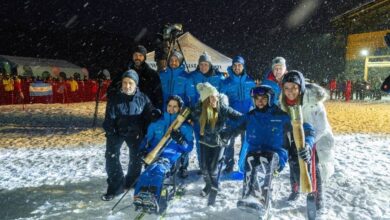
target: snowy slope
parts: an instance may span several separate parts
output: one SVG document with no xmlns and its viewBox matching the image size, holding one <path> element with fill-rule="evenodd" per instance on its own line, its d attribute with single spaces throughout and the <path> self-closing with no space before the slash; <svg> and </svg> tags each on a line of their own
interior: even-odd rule
<svg viewBox="0 0 390 220">
<path fill-rule="evenodd" d="M 104 152 L 105 147 L 101 145 L 78 148 L 64 148 L 0 149 L 0 207 L 1 219 L 131 219 L 135 216 L 131 202 L 132 192 L 123 200 L 114 213 L 108 213 L 115 202 L 106 202 L 100 201 L 99 197 L 105 190 Z M 355 135 L 336 135 L 336 172 L 327 184 L 326 199 L 326 213 L 319 219 L 390 219 L 389 209 L 390 205 L 390 136 L 382 135 L 353 134 Z M 184 197 L 174 202 L 166 214 L 165 219 L 240 219 L 249 217 L 236 208 L 236 203 L 241 194 L 242 183 L 237 181 L 221 181 L 221 191 L 217 198 L 216 207 L 206 207 L 206 198 L 202 198 L 198 195 L 204 184 L 201 178 L 193 172 L 186 182 L 186 193 Z M 305 219 L 305 200 L 303 196 L 295 204 L 290 204 L 285 201 L 289 192 L 288 169 L 287 167 L 275 181 L 277 191 L 271 211 L 272 219 Z M 190 167 L 197 170 L 196 160 L 192 154 Z M 127 156 L 126 152 L 121 158 L 125 166 Z M 153 214 L 143 219 L 158 219 Z M 128 151 L 123 147 L 124 152 Z"/>
</svg>

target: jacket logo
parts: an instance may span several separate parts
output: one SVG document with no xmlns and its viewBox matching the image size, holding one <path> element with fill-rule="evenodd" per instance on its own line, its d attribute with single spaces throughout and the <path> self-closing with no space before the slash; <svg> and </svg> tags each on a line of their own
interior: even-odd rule
<svg viewBox="0 0 390 220">
<path fill-rule="evenodd" d="M 277 120 L 273 119 L 275 120 L 269 120 L 272 122 L 282 122 L 282 120 Z"/>
</svg>

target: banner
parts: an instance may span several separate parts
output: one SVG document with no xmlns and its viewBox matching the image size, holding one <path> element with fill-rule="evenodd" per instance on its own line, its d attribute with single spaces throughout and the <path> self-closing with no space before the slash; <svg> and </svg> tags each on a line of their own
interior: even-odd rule
<svg viewBox="0 0 390 220">
<path fill-rule="evenodd" d="M 39 82 L 37 83 L 31 83 L 29 89 L 30 96 L 49 96 L 53 94 L 52 89 L 52 85 L 48 83 Z"/>
</svg>

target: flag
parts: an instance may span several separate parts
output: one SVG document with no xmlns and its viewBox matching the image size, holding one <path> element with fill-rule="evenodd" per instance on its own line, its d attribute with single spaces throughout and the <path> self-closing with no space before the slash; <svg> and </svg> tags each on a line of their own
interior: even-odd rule
<svg viewBox="0 0 390 220">
<path fill-rule="evenodd" d="M 31 83 L 29 89 L 30 96 L 49 96 L 53 94 L 52 89 L 52 85 L 48 83 L 38 82 L 36 83 Z"/>
</svg>

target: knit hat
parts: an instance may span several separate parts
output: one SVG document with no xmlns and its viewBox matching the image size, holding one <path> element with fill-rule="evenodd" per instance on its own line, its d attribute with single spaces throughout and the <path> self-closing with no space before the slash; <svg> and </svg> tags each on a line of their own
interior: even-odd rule
<svg viewBox="0 0 390 220">
<path fill-rule="evenodd" d="M 199 57 L 198 64 L 200 64 L 202 62 L 208 62 L 211 66 L 212 61 L 211 56 L 209 56 L 207 52 L 205 52 Z"/>
<path fill-rule="evenodd" d="M 286 62 L 285 58 L 281 57 L 275 57 L 272 61 L 272 68 L 273 70 L 275 65 L 279 65 L 286 66 Z"/>
<path fill-rule="evenodd" d="M 147 49 L 142 45 L 137 45 L 134 49 L 132 54 L 136 53 L 137 52 L 142 54 L 145 58 L 146 60 Z"/>
<path fill-rule="evenodd" d="M 305 81 L 302 73 L 296 70 L 292 70 L 285 74 L 282 80 L 282 85 L 288 82 L 294 83 L 300 86 L 300 91 L 302 95 L 305 91 Z"/>
<path fill-rule="evenodd" d="M 243 57 L 239 56 L 235 56 L 232 61 L 232 64 L 237 63 L 241 63 L 239 64 L 245 65 L 245 61 Z"/>
<path fill-rule="evenodd" d="M 198 83 L 196 86 L 198 93 L 200 94 L 200 98 L 202 102 L 208 98 L 209 96 L 214 95 L 219 95 L 219 93 L 217 89 L 210 84 L 211 83 L 205 82 L 207 83 Z"/>
<path fill-rule="evenodd" d="M 182 53 L 178 51 L 174 51 L 170 56 L 169 60 L 170 59 L 171 59 L 172 56 L 174 56 L 178 58 L 180 65 L 183 61 L 183 57 Z"/>
<path fill-rule="evenodd" d="M 139 81 L 139 77 L 137 73 L 137 72 L 132 69 L 129 70 L 122 74 L 122 79 L 126 77 L 133 79 L 135 82 L 137 86 Z"/>
</svg>

